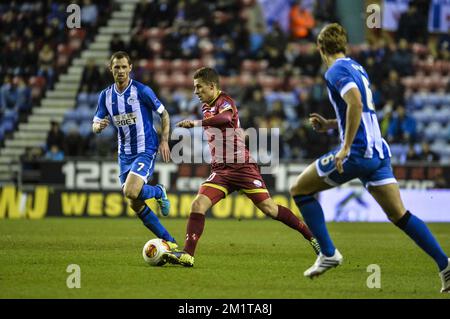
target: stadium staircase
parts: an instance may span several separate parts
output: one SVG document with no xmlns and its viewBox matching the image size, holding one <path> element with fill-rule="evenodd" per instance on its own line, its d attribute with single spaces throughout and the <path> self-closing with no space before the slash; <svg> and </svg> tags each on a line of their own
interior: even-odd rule
<svg viewBox="0 0 450 319">
<path fill-rule="evenodd" d="M 134 10 L 138 0 L 121 0 L 115 2 L 120 3 L 119 9 L 113 12 L 106 26 L 100 27 L 95 38 L 81 54 L 81 55 L 73 60 L 66 73 L 61 75 L 55 84 L 53 89 L 46 92 L 46 96 L 41 100 L 40 105 L 33 107 L 32 112 L 28 118 L 27 123 L 20 123 L 18 128 L 14 133 L 12 138 L 6 140 L 4 146 L 0 151 L 0 185 L 16 183 L 20 180 L 21 169 L 20 164 L 20 158 L 25 152 L 28 147 L 40 147 L 45 145 L 48 132 L 49 132 L 51 121 L 56 121 L 61 123 L 66 112 L 74 107 L 76 103 L 76 99 L 82 75 L 83 69 L 88 59 L 93 58 L 98 66 L 105 67 L 109 58 L 109 44 L 113 34 L 118 33 L 126 43 L 129 42 L 132 21 Z"/>
</svg>

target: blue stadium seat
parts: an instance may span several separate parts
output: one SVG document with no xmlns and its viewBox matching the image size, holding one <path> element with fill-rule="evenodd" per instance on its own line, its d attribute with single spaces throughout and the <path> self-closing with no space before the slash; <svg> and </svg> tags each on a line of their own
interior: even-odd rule
<svg viewBox="0 0 450 319">
<path fill-rule="evenodd" d="M 441 134 L 442 128 L 441 124 L 438 122 L 433 122 L 429 124 L 424 131 L 425 136 L 428 140 L 432 140 L 436 138 Z"/>
<path fill-rule="evenodd" d="M 15 121 L 14 121 L 10 119 L 4 118 L 2 122 L 3 129 L 5 133 L 9 133 L 13 131 L 15 127 Z"/>
<path fill-rule="evenodd" d="M 92 122 L 88 121 L 90 122 L 85 121 L 80 124 L 79 129 L 80 135 L 84 138 L 88 137 L 92 132 Z"/>
<path fill-rule="evenodd" d="M 94 111 L 87 105 L 83 106 L 76 107 L 77 119 L 80 123 L 87 121 L 92 121 L 92 120 L 94 116 Z"/>
<path fill-rule="evenodd" d="M 68 120 L 64 121 L 61 127 L 61 130 L 67 135 L 70 131 L 74 129 L 78 130 L 79 128 L 79 127 L 78 123 L 74 120 Z"/>
<path fill-rule="evenodd" d="M 71 122 L 77 122 L 78 120 L 78 114 L 76 109 L 72 109 L 68 111 L 67 111 L 65 115 L 64 116 L 64 121 Z"/>
<path fill-rule="evenodd" d="M 18 114 L 17 111 L 13 110 L 6 109 L 3 116 L 4 120 L 11 121 L 14 123 L 17 122 L 18 118 Z"/>
<path fill-rule="evenodd" d="M 98 101 L 99 93 L 90 93 L 88 96 L 88 103 L 91 108 L 95 108 L 97 107 Z"/>
</svg>

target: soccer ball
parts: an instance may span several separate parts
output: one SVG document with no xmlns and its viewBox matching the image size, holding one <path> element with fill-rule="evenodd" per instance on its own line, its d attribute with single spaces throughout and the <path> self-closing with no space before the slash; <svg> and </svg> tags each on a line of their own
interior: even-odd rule
<svg viewBox="0 0 450 319">
<path fill-rule="evenodd" d="M 170 250 L 170 248 L 168 244 L 167 244 L 165 240 L 158 238 L 149 240 L 145 245 L 144 245 L 142 253 L 144 259 L 149 265 L 156 266 L 161 266 L 165 264 L 165 263 L 162 259 L 162 254 Z"/>
</svg>

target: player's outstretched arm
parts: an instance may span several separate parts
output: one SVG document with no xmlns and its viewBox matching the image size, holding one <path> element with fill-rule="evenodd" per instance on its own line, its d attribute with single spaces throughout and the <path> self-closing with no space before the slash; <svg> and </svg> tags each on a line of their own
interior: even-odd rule
<svg viewBox="0 0 450 319">
<path fill-rule="evenodd" d="M 170 149 L 168 144 L 170 129 L 170 117 L 167 111 L 165 109 L 161 114 L 161 141 L 159 147 L 159 151 L 161 155 L 164 162 L 169 162 L 170 160 Z"/>
<path fill-rule="evenodd" d="M 334 129 L 337 128 L 337 120 L 335 119 L 326 119 L 320 115 L 316 113 L 311 113 L 309 116 L 309 120 L 314 130 L 318 132 L 325 132 L 330 129 Z"/>
</svg>

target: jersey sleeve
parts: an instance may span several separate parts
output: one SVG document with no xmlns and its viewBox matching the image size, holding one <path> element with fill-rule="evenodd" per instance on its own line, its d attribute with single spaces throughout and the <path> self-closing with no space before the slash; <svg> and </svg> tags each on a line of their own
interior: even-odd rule
<svg viewBox="0 0 450 319">
<path fill-rule="evenodd" d="M 342 66 L 335 66 L 327 75 L 327 79 L 331 85 L 340 95 L 343 99 L 344 96 L 350 89 L 355 87 L 358 88 L 353 75 L 348 69 Z"/>
<path fill-rule="evenodd" d="M 106 96 L 105 91 L 102 91 L 99 96 L 98 101 L 97 107 L 93 120 L 93 122 L 98 122 L 105 118 L 105 117 L 109 115 L 108 111 L 107 110 L 105 100 L 106 100 Z"/>
<path fill-rule="evenodd" d="M 154 92 L 150 87 L 146 86 L 145 85 L 142 91 L 142 98 L 145 104 L 147 105 L 154 111 L 161 115 L 165 109 L 165 108 L 161 101 L 157 98 L 155 93 Z"/>
<path fill-rule="evenodd" d="M 233 103 L 230 101 L 226 99 L 220 100 L 217 106 L 217 109 L 218 113 L 222 113 L 229 110 L 233 112 L 234 113 Z"/>
</svg>

